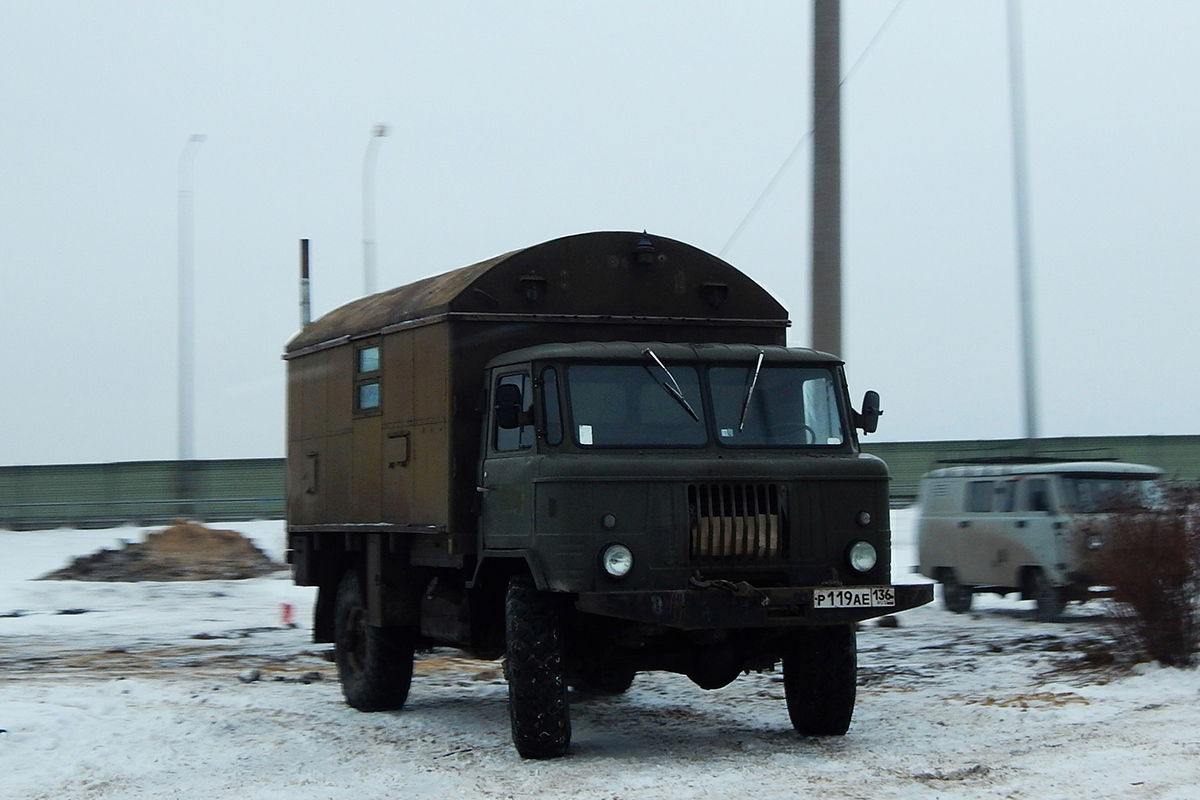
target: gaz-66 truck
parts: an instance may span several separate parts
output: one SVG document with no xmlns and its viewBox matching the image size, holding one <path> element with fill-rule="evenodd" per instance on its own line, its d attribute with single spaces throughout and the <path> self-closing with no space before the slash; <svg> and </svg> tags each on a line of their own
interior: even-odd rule
<svg viewBox="0 0 1200 800">
<path fill-rule="evenodd" d="M 705 690 L 725 686 L 742 673 L 782 667 L 787 709 L 794 728 L 805 736 L 845 734 L 856 697 L 856 622 L 930 602 L 929 585 L 891 585 L 888 473 L 882 461 L 859 452 L 856 429 L 873 432 L 880 412 L 877 394 L 868 391 L 859 412 L 850 407 L 841 361 L 833 355 L 785 346 L 786 312 L 763 288 L 725 262 L 685 243 L 639 233 L 603 232 L 561 238 L 351 302 L 306 326 L 288 345 L 287 532 L 295 582 L 317 588 L 313 639 L 332 643 L 345 700 L 361 711 L 401 708 L 410 689 L 414 651 L 441 644 L 505 663 L 513 741 L 524 758 L 558 757 L 569 750 L 569 691 L 624 692 L 641 670 L 683 673 Z"/>
</svg>

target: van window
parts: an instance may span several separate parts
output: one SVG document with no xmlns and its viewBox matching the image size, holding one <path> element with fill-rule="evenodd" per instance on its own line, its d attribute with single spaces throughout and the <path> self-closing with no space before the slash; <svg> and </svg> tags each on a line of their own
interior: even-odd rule
<svg viewBox="0 0 1200 800">
<path fill-rule="evenodd" d="M 993 481 L 987 481 L 970 481 L 967 486 L 967 512 L 990 512 L 993 490 Z"/>
<path fill-rule="evenodd" d="M 1012 480 L 1006 480 L 998 483 L 995 490 L 995 503 L 994 507 L 996 511 L 1008 513 L 1014 511 L 1015 507 L 1016 482 Z"/>
<path fill-rule="evenodd" d="M 1066 504 L 1075 512 L 1088 513 L 1148 508 L 1150 504 L 1149 490 L 1152 485 L 1151 476 L 1117 475 L 1063 475 L 1061 484 L 1064 491 Z"/>
<path fill-rule="evenodd" d="M 1033 512 L 1047 512 L 1051 510 L 1048 481 L 1043 478 L 1034 478 L 1026 481 L 1024 509 Z"/>
</svg>

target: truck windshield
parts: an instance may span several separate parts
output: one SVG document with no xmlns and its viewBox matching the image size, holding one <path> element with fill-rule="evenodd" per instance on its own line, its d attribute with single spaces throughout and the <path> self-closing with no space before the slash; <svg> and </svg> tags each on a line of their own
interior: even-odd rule
<svg viewBox="0 0 1200 800">
<path fill-rule="evenodd" d="M 837 446 L 843 444 L 846 436 L 835 373 L 822 367 L 748 365 L 710 367 L 703 376 L 694 365 L 662 364 L 648 357 L 646 364 L 574 364 L 567 366 L 565 379 L 572 431 L 577 444 L 584 447 L 698 447 L 709 443 L 709 430 L 714 430 L 723 446 L 739 447 Z M 710 408 L 715 417 L 710 426 L 705 417 Z M 704 402 L 706 382 L 710 402 Z"/>
<path fill-rule="evenodd" d="M 1153 501 L 1155 484 L 1152 476 L 1110 475 L 1063 476 L 1062 482 L 1066 504 L 1072 511 L 1079 513 L 1093 513 L 1119 511 L 1142 510 L 1149 508 Z"/>
<path fill-rule="evenodd" d="M 759 370 L 755 364 L 735 367 L 714 367 L 708 372 L 717 432 L 721 442 L 725 445 L 755 447 L 766 446 L 841 445 L 845 436 L 834 375 L 829 369 L 792 366 L 763 366 Z"/>
<path fill-rule="evenodd" d="M 567 370 L 568 396 L 574 434 L 577 444 L 587 446 L 699 446 L 708 442 L 705 424 L 694 417 L 692 411 L 703 407 L 698 373 L 693 367 L 672 365 L 668 374 L 657 364 L 649 359 L 645 365 L 570 365 Z"/>
</svg>

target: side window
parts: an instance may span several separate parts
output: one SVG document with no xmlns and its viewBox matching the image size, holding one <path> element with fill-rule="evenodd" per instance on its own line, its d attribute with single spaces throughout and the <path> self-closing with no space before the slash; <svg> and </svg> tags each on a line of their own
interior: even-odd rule
<svg viewBox="0 0 1200 800">
<path fill-rule="evenodd" d="M 381 367 L 380 348 L 377 343 L 356 348 L 355 355 L 354 393 L 354 410 L 357 415 L 379 414 L 381 406 Z"/>
<path fill-rule="evenodd" d="M 993 481 L 970 481 L 967 487 L 966 510 L 970 512 L 990 512 L 993 490 Z"/>
<path fill-rule="evenodd" d="M 501 452 L 515 451 L 532 447 L 534 440 L 534 428 L 531 411 L 532 403 L 531 381 L 527 372 L 502 376 L 497 382 L 495 398 L 500 398 L 513 392 L 513 389 L 502 391 L 502 387 L 514 387 L 516 396 L 519 400 L 518 424 L 512 427 L 500 427 L 500 408 L 493 416 L 494 435 L 493 440 L 495 450 Z"/>
<path fill-rule="evenodd" d="M 995 493 L 995 510 L 1001 512 L 1012 512 L 1015 508 L 1016 481 L 1012 480 L 1000 481 L 996 486 Z"/>
<path fill-rule="evenodd" d="M 546 442 L 550 445 L 556 446 L 562 443 L 564 432 L 558 389 L 557 373 L 555 367 L 546 367 L 541 374 L 542 410 L 545 423 Z"/>
<path fill-rule="evenodd" d="M 1036 512 L 1047 512 L 1051 511 L 1050 495 L 1048 481 L 1043 478 L 1036 478 L 1026 481 L 1025 510 Z"/>
</svg>

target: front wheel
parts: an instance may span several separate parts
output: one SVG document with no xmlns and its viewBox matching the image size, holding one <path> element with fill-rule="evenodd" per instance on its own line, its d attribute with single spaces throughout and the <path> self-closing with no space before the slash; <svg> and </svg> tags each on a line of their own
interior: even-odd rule
<svg viewBox="0 0 1200 800">
<path fill-rule="evenodd" d="M 506 627 L 506 672 L 508 680 L 510 716 L 513 742 L 521 757 L 534 759 L 555 758 L 565 755 L 570 744 L 571 730 L 569 715 L 565 649 L 565 634 L 562 614 L 552 595 L 538 591 L 530 575 L 518 575 L 509 580 L 505 607 Z"/>
<path fill-rule="evenodd" d="M 411 683 L 415 642 L 413 632 L 409 629 L 373 626 L 366 623 L 366 609 L 359 576 L 356 570 L 349 570 L 338 587 L 334 610 L 335 660 L 345 700 L 351 706 L 362 711 L 394 710 L 404 707 Z"/>
<path fill-rule="evenodd" d="M 1035 616 L 1040 621 L 1047 622 L 1057 620 L 1065 610 L 1066 602 L 1060 589 L 1054 585 L 1043 570 L 1037 568 L 1032 577 L 1032 592 L 1036 605 Z"/>
<path fill-rule="evenodd" d="M 794 729 L 804 735 L 844 735 L 850 725 L 856 698 L 856 633 L 853 625 L 837 625 L 803 630 L 796 634 L 782 662 L 786 703 Z"/>
<path fill-rule="evenodd" d="M 954 613 L 964 613 L 970 611 L 973 601 L 973 588 L 960 583 L 953 569 L 944 569 L 941 576 L 943 595 L 943 603 L 946 609 Z"/>
</svg>

